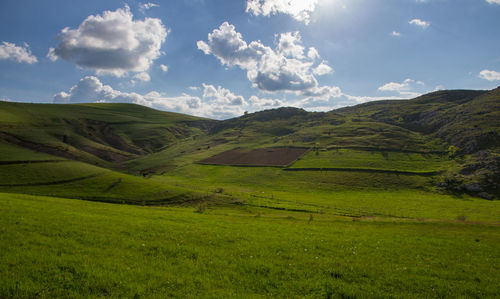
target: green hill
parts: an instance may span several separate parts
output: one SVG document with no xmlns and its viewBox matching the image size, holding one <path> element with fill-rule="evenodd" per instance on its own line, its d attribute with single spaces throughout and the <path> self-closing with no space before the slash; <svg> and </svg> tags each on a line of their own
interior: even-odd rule
<svg viewBox="0 0 500 299">
<path fill-rule="evenodd" d="M 27 104 L 4 102 L 0 102 L 0 139 L 6 142 L 47 154 L 109 167 L 113 167 L 116 163 L 146 155 L 160 150 L 180 140 L 202 132 L 213 122 L 209 120 L 175 113 L 157 111 L 143 106 L 130 104 L 88 104 L 66 105 L 38 104 Z"/>
<path fill-rule="evenodd" d="M 369 188 L 399 189 L 402 183 L 409 188 L 437 192 L 441 189 L 454 193 L 467 193 L 489 199 L 499 198 L 500 108 L 500 89 L 489 91 L 474 91 L 460 90 L 435 92 L 410 100 L 372 102 L 323 113 L 309 112 L 295 108 L 282 108 L 258 112 L 223 121 L 217 121 L 168 112 L 163 112 L 132 104 L 86 104 L 70 105 L 28 104 L 0 102 L 0 166 L 6 174 L 0 184 L 4 191 L 9 191 L 7 185 L 22 183 L 28 178 L 15 174 L 29 169 L 23 163 L 39 160 L 46 162 L 35 165 L 40 169 L 50 166 L 54 181 L 65 181 L 68 172 L 58 160 L 75 160 L 120 173 L 145 176 L 161 174 L 187 189 L 197 190 L 211 175 L 199 180 L 194 179 L 211 167 L 196 162 L 235 148 L 251 149 L 285 147 L 303 147 L 312 149 L 287 168 L 302 173 L 279 172 L 285 178 L 281 181 L 269 178 L 270 182 L 286 186 L 288 181 L 307 182 L 309 188 L 320 189 L 321 182 L 308 179 L 314 171 L 328 171 L 328 181 L 342 182 L 344 177 L 353 175 L 352 181 L 340 184 L 346 189 Z M 253 175 L 239 169 L 232 175 L 232 182 L 222 186 L 209 185 L 205 191 L 215 188 L 231 189 L 232 186 L 254 180 Z M 261 177 L 269 177 L 273 173 L 269 168 L 263 168 Z M 87 173 L 75 171 L 75 177 L 84 177 Z M 61 179 L 56 178 L 60 166 Z M 252 189 L 258 190 L 260 186 L 254 185 Z M 5 178 L 9 176 L 20 179 Z"/>
</svg>

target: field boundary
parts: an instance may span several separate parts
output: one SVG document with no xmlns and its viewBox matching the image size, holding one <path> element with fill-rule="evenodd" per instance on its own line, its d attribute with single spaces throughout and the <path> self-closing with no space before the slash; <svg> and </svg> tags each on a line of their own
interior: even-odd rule
<svg viewBox="0 0 500 299">
<path fill-rule="evenodd" d="M 223 164 L 211 163 L 199 161 L 193 163 L 201 165 L 221 166 L 239 167 L 258 168 L 262 167 L 273 168 L 284 168 L 288 166 L 289 165 L 268 165 L 248 164 Z M 289 164 L 290 165 L 294 163 Z"/>
<path fill-rule="evenodd" d="M 442 171 L 422 172 L 401 171 L 395 170 L 374 169 L 362 168 L 283 168 L 284 171 L 333 171 L 356 172 L 379 173 L 397 174 L 410 175 L 430 176 L 434 176 L 442 173 Z"/>
<path fill-rule="evenodd" d="M 33 183 L 12 184 L 0 184 L 0 187 L 16 187 L 27 186 L 25 187 L 34 186 L 38 186 L 55 185 L 69 183 L 75 182 L 87 179 L 96 177 L 102 174 L 103 173 L 97 173 L 99 174 L 94 174 L 86 176 L 63 180 L 49 182 Z"/>
<path fill-rule="evenodd" d="M 326 151 L 345 149 L 357 150 L 375 152 L 396 152 L 405 153 L 424 154 L 422 155 L 428 154 L 445 155 L 449 153 L 445 151 L 417 151 L 413 150 L 397 149 L 382 148 L 354 146 L 332 146 L 330 147 L 326 147 Z"/>
<path fill-rule="evenodd" d="M 53 159 L 49 160 L 26 160 L 8 161 L 0 161 L 0 165 L 9 165 L 24 164 L 43 163 L 50 163 L 69 162 L 73 162 L 73 160 L 67 160 L 61 159 L 55 160 L 57 159 Z"/>
</svg>

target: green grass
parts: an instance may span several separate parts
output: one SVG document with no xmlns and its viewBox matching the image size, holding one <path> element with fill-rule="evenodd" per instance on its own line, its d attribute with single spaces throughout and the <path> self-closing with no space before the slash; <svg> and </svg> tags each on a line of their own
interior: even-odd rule
<svg viewBox="0 0 500 299">
<path fill-rule="evenodd" d="M 442 156 L 434 154 L 427 154 L 411 153 L 388 151 L 368 151 L 348 149 L 338 149 L 334 150 L 325 150 L 311 151 L 294 163 L 291 168 L 337 168 L 360 169 L 369 169 L 395 171 L 402 171 L 419 173 L 420 172 L 433 172 L 448 168 L 453 162 Z"/>
<path fill-rule="evenodd" d="M 500 291 L 500 254 L 498 250 L 500 231 L 498 226 L 452 223 L 429 222 L 357 221 L 325 215 L 314 215 L 311 222 L 309 214 L 278 212 L 270 213 L 260 209 L 209 209 L 204 214 L 194 213 L 194 208 L 154 208 L 117 205 L 22 195 L 0 194 L 0 297 L 185 297 L 309 297 L 390 297 L 401 298 L 446 297 L 496 297 Z"/>
<path fill-rule="evenodd" d="M 81 178 L 101 174 L 108 171 L 85 163 L 68 160 L 66 161 L 62 160 L 56 162 L 28 163 L 4 165 L 0 165 L 0 185 L 4 186 L 15 185 L 41 185 L 45 183 L 53 183 L 59 181 L 75 180 Z"/>
<path fill-rule="evenodd" d="M 0 162 L 13 161 L 28 161 L 51 160 L 64 160 L 61 158 L 50 155 L 38 152 L 22 147 L 13 145 L 6 142 L 0 139 Z"/>
<path fill-rule="evenodd" d="M 7 165 L 0 165 L 0 192 L 19 193 L 84 199 L 96 201 L 149 205 L 156 205 L 167 204 L 172 201 L 179 203 L 188 203 L 192 201 L 198 201 L 211 195 L 207 192 L 200 192 L 192 188 L 183 188 L 177 186 L 167 178 L 162 177 L 144 178 L 121 173 L 76 161 L 59 161 L 57 162 L 13 164 Z"/>
<path fill-rule="evenodd" d="M 414 219 L 419 218 L 453 220 L 465 216 L 468 220 L 500 222 L 500 201 L 493 202 L 467 196 L 456 196 L 436 193 L 432 188 L 426 189 L 420 187 L 430 185 L 427 181 L 434 179 L 415 175 L 406 175 L 377 173 L 323 171 L 288 172 L 277 168 L 219 166 L 203 165 L 190 165 L 169 171 L 163 176 L 176 185 L 186 188 L 193 188 L 210 192 L 222 188 L 222 195 L 242 200 L 250 205 L 309 211 L 313 213 L 321 213 L 339 215 L 393 217 Z"/>
</svg>

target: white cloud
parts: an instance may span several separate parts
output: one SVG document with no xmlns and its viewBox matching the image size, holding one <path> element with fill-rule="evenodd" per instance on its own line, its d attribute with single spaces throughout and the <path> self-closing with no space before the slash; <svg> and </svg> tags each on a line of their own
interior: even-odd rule
<svg viewBox="0 0 500 299">
<path fill-rule="evenodd" d="M 12 102 L 13 101 L 9 98 L 4 96 L 5 97 L 0 97 L 0 101 L 8 102 Z"/>
<path fill-rule="evenodd" d="M 159 5 L 154 3 L 139 3 L 139 10 L 144 13 L 145 11 L 155 7 L 159 7 Z"/>
<path fill-rule="evenodd" d="M 279 53 L 286 57 L 299 58 L 304 58 L 304 48 L 301 44 L 301 37 L 298 31 L 294 32 L 284 33 L 280 35 L 276 35 L 276 37 L 279 37 L 279 41 L 277 49 L 278 53 Z"/>
<path fill-rule="evenodd" d="M 200 115 L 199 111 L 202 105 L 202 100 L 198 97 L 189 95 L 184 93 L 180 96 L 176 97 L 167 97 L 161 93 L 155 92 L 151 92 L 143 96 L 144 97 L 148 106 L 157 109 L 177 112 L 189 114 L 194 115 Z"/>
<path fill-rule="evenodd" d="M 332 73 L 333 71 L 333 69 L 328 65 L 326 61 L 322 61 L 318 66 L 313 69 L 313 73 L 316 75 L 320 76 Z"/>
<path fill-rule="evenodd" d="M 203 83 L 203 98 L 209 98 L 215 100 L 215 102 L 221 105 L 241 106 L 247 104 L 243 96 L 239 96 L 234 94 L 229 90 L 221 87 L 221 86 L 216 87 L 212 85 L 208 85 Z"/>
<path fill-rule="evenodd" d="M 439 91 L 444 90 L 446 89 L 444 85 L 437 85 L 434 89 L 433 91 Z"/>
<path fill-rule="evenodd" d="M 145 82 L 149 82 L 151 79 L 150 75 L 149 74 L 145 72 L 143 72 L 136 74 L 133 78 L 137 80 Z"/>
<path fill-rule="evenodd" d="M 58 36 L 61 42 L 55 49 L 50 49 L 47 56 L 53 60 L 57 57 L 74 63 L 80 67 L 94 70 L 98 74 L 110 74 L 120 77 L 129 72 L 146 72 L 152 64 L 161 54 L 160 49 L 167 36 L 167 31 L 159 18 L 147 18 L 143 20 L 134 20 L 129 7 L 125 5 L 125 8 L 114 11 L 106 11 L 99 15 L 92 15 L 86 18 L 76 29 L 64 28 Z"/>
<path fill-rule="evenodd" d="M 187 88 L 193 91 L 198 91 L 200 88 L 196 86 L 190 86 Z"/>
<path fill-rule="evenodd" d="M 409 24 L 418 26 L 425 29 L 429 27 L 430 25 L 430 23 L 429 22 L 418 19 L 414 19 L 410 21 L 409 20 Z"/>
<path fill-rule="evenodd" d="M 234 94 L 233 92 L 220 86 L 216 87 L 215 86 L 203 83 L 202 85 L 203 89 L 203 102 L 201 115 L 212 118 L 221 119 L 229 118 L 241 115 L 247 110 L 251 108 L 243 96 Z"/>
<path fill-rule="evenodd" d="M 324 61 L 318 66 L 316 60 L 320 56 L 314 48 L 310 48 L 306 57 L 304 53 L 305 49 L 302 45 L 301 37 L 298 32 L 288 33 L 282 33 L 279 37 L 276 49 L 265 46 L 259 41 L 253 41 L 249 43 L 243 40 L 242 35 L 236 31 L 234 26 L 225 21 L 220 27 L 208 35 L 208 41 L 197 41 L 198 48 L 206 54 L 211 54 L 218 58 L 222 65 L 239 67 L 247 72 L 247 77 L 254 87 L 267 92 L 283 91 L 298 94 L 308 93 L 318 88 L 318 82 L 314 75 L 332 70 Z"/>
<path fill-rule="evenodd" d="M 54 95 L 54 103 L 70 103 L 93 102 L 127 102 L 141 104 L 145 104 L 142 96 L 135 93 L 127 93 L 114 90 L 111 86 L 102 84 L 98 78 L 93 76 L 86 76 L 79 81 L 75 86 L 71 87 L 68 93 L 63 91 Z"/>
<path fill-rule="evenodd" d="M 486 80 L 491 81 L 500 81 L 500 72 L 493 71 L 489 70 L 483 70 L 479 73 L 479 77 Z"/>
<path fill-rule="evenodd" d="M 225 88 L 208 84 L 202 83 L 203 94 L 201 98 L 185 93 L 172 97 L 156 91 L 152 91 L 143 95 L 132 92 L 124 92 L 113 89 L 111 86 L 102 84 L 99 79 L 93 76 L 88 76 L 83 78 L 66 92 L 62 91 L 54 96 L 54 103 L 108 102 L 134 103 L 158 109 L 217 119 L 226 119 L 242 115 L 246 111 L 252 112 L 286 106 L 293 106 L 302 108 L 312 111 L 329 111 L 333 109 L 357 104 L 370 101 L 388 99 L 398 99 L 402 96 L 376 97 L 358 97 L 345 94 L 337 87 L 326 86 L 312 90 L 304 94 L 302 98 L 287 101 L 265 97 L 251 96 L 247 99 Z M 419 85 L 418 81 L 410 80 L 405 83 Z M 189 90 L 200 91 L 199 87 L 191 86 Z"/>
<path fill-rule="evenodd" d="M 284 105 L 284 102 L 278 99 L 274 99 L 260 98 L 256 96 L 251 96 L 248 101 L 253 106 L 254 110 L 270 109 L 282 106 Z"/>
<path fill-rule="evenodd" d="M 315 9 L 319 1 L 320 0 L 247 0 L 246 12 L 250 13 L 256 16 L 262 15 L 265 16 L 275 15 L 281 13 L 289 15 L 298 21 L 306 24 L 306 25 L 310 23 L 311 15 Z"/>
<path fill-rule="evenodd" d="M 168 72 L 168 68 L 169 70 L 168 66 L 161 64 L 160 67 L 163 72 Z"/>
<path fill-rule="evenodd" d="M 168 97 L 161 93 L 155 91 L 142 95 L 135 93 L 122 92 L 114 89 L 111 86 L 102 84 L 99 79 L 93 76 L 88 76 L 83 78 L 67 92 L 62 91 L 54 95 L 54 103 L 73 103 L 96 102 L 134 103 L 157 109 L 202 116 L 208 114 L 203 111 L 201 98 L 185 94 L 175 97 Z"/>
<path fill-rule="evenodd" d="M 36 57 L 32 54 L 28 44 L 26 43 L 22 46 L 18 46 L 13 43 L 3 41 L 0 45 L 0 60 L 13 60 L 19 63 L 23 63 L 32 64 L 38 61 Z"/>
<path fill-rule="evenodd" d="M 500 4 L 500 0 L 487 0 L 485 1 L 491 4 Z"/>
<path fill-rule="evenodd" d="M 401 36 L 401 33 L 396 31 L 393 31 L 391 34 L 392 36 L 399 37 Z"/>
<path fill-rule="evenodd" d="M 317 50 L 313 47 L 312 47 L 310 48 L 309 49 L 308 54 L 307 54 L 310 59 L 312 60 L 319 59 L 320 57 L 320 56 Z"/>
<path fill-rule="evenodd" d="M 406 98 L 413 98 L 423 94 L 414 90 L 420 88 L 416 85 L 423 86 L 426 84 L 421 81 L 416 81 L 412 79 L 408 78 L 401 83 L 394 82 L 390 82 L 378 88 L 379 91 L 392 92 L 396 93 L 400 96 Z"/>
<path fill-rule="evenodd" d="M 320 87 L 315 88 L 302 93 L 301 95 L 307 97 L 313 97 L 326 99 L 333 98 L 337 98 L 341 96 L 343 94 L 340 88 L 335 86 L 324 86 Z"/>
<path fill-rule="evenodd" d="M 55 48 L 50 47 L 48 52 L 46 56 L 47 58 L 53 62 L 57 61 L 58 59 L 58 57 L 55 53 Z"/>
<path fill-rule="evenodd" d="M 62 91 L 54 95 L 53 99 L 54 103 L 73 103 L 96 102 L 133 103 L 157 109 L 213 118 L 221 119 L 233 117 L 244 114 L 243 112 L 252 108 L 246 100 L 242 96 L 236 95 L 227 89 L 211 85 L 203 84 L 204 90 L 203 100 L 202 98 L 184 93 L 179 96 L 170 97 L 156 91 L 153 91 L 143 95 L 132 92 L 131 93 L 119 91 L 114 89 L 108 85 L 104 85 L 96 76 L 86 76 L 66 92 Z M 265 106 L 266 101 L 258 101 L 259 105 Z"/>
</svg>

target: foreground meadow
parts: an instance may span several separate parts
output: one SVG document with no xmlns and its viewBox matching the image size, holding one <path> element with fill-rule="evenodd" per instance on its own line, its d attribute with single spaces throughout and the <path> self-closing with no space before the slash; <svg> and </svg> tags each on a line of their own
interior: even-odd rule
<svg viewBox="0 0 500 299">
<path fill-rule="evenodd" d="M 396 220 L 388 218 L 362 218 L 344 217 L 328 213 L 318 214 L 273 210 L 247 206 L 213 207 L 147 207 L 111 204 L 68 199 L 2 193 L 0 200 L 0 297 L 136 297 L 307 297 L 314 298 L 395 297 L 402 298 L 457 297 L 495 298 L 500 292 L 500 228 L 497 221 L 490 222 Z"/>
</svg>

